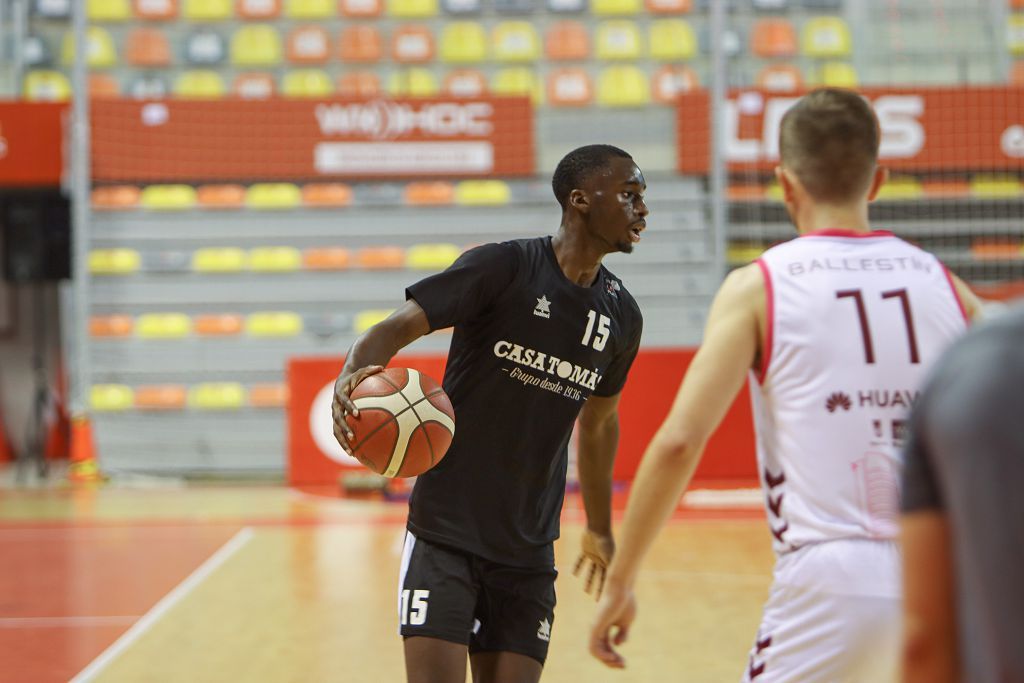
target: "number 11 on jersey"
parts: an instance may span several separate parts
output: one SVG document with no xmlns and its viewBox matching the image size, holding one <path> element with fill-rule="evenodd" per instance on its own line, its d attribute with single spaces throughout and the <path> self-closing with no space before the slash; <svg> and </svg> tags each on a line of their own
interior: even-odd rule
<svg viewBox="0 0 1024 683">
<path fill-rule="evenodd" d="M 605 348 L 610 332 L 610 319 L 604 315 L 599 315 L 593 310 L 589 310 L 587 316 L 587 325 L 581 343 L 585 346 L 591 345 L 596 351 L 601 351 Z M 595 332 L 595 322 L 597 322 L 597 328 Z"/>
</svg>

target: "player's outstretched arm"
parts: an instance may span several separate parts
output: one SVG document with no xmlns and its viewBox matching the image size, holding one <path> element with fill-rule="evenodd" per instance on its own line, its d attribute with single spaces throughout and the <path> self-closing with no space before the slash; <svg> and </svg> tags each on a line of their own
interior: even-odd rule
<svg viewBox="0 0 1024 683">
<path fill-rule="evenodd" d="M 335 437 L 344 450 L 351 455 L 349 441 L 353 436 L 344 417 L 348 414 L 358 417 L 358 410 L 349 398 L 352 391 L 365 377 L 381 371 L 396 353 L 409 344 L 430 332 L 430 326 L 426 314 L 415 300 L 409 299 L 387 318 L 359 336 L 350 349 L 343 367 L 335 383 L 332 411 Z"/>
<path fill-rule="evenodd" d="M 591 629 L 590 652 L 609 667 L 622 668 L 626 662 L 614 647 L 625 641 L 635 614 L 633 588 L 640 564 L 658 532 L 675 508 L 695 469 L 707 440 L 717 427 L 742 387 L 757 355 L 760 337 L 759 319 L 764 309 L 764 282 L 758 266 L 752 265 L 733 272 L 726 279 L 712 304 L 703 342 L 687 372 L 668 415 L 645 451 L 632 488 L 615 555 L 610 566 L 604 593 Z"/>
</svg>

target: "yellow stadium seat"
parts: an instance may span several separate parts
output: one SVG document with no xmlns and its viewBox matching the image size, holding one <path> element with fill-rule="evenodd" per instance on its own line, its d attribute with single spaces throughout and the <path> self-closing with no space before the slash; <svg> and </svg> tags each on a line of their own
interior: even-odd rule
<svg viewBox="0 0 1024 683">
<path fill-rule="evenodd" d="M 244 406 L 246 398 L 246 393 L 242 384 L 233 382 L 208 382 L 198 384 L 190 388 L 188 394 L 188 404 L 195 409 L 204 410 L 224 410 L 237 409 Z"/>
<path fill-rule="evenodd" d="M 96 26 L 90 26 L 86 35 L 87 44 L 86 57 L 88 66 L 92 68 L 108 68 L 118 65 L 117 52 L 112 38 L 109 32 L 104 28 Z M 69 32 L 64 35 L 62 46 L 62 60 L 65 65 L 73 65 L 75 58 L 75 43 L 73 33 Z"/>
<path fill-rule="evenodd" d="M 290 391 L 288 385 L 283 383 L 266 383 L 251 386 L 248 391 L 248 405 L 252 407 L 263 408 L 279 408 L 287 405 L 290 397 Z"/>
<path fill-rule="evenodd" d="M 243 328 L 243 320 L 241 316 L 236 314 L 206 314 L 195 317 L 193 324 L 193 330 L 196 335 L 205 336 L 232 336 L 240 334 Z"/>
<path fill-rule="evenodd" d="M 355 317 L 354 326 L 355 334 L 360 334 L 382 321 L 393 313 L 393 309 L 370 309 L 359 312 Z"/>
<path fill-rule="evenodd" d="M 1024 55 L 1024 13 L 1013 13 L 1008 17 L 1007 22 L 1006 36 L 1007 40 L 1007 46 L 1011 54 L 1016 55 Z"/>
<path fill-rule="evenodd" d="M 232 36 L 230 52 L 232 65 L 245 67 L 256 66 L 272 66 L 281 62 L 282 54 L 281 40 L 277 31 L 273 26 L 266 24 L 257 24 L 240 27 Z"/>
<path fill-rule="evenodd" d="M 246 252 L 240 248 L 230 247 L 209 247 L 196 250 L 192 256 L 191 268 L 197 272 L 238 272 L 247 268 L 248 261 Z"/>
<path fill-rule="evenodd" d="M 437 0 L 387 0 L 386 6 L 388 15 L 392 17 L 401 18 L 426 18 L 433 17 L 438 15 L 438 5 Z"/>
<path fill-rule="evenodd" d="M 1020 179 L 1015 176 L 980 175 L 972 177 L 970 184 L 970 196 L 988 199 L 1015 198 L 1021 196 L 1023 188 Z"/>
<path fill-rule="evenodd" d="M 288 209 L 298 207 L 302 202 L 301 191 L 298 186 L 292 183 L 258 183 L 249 187 L 246 196 L 246 206 L 252 209 Z"/>
<path fill-rule="evenodd" d="M 476 206 L 497 206 L 509 204 L 510 196 L 510 187 L 502 180 L 467 180 L 457 183 L 455 190 L 455 203 L 459 205 Z"/>
<path fill-rule="evenodd" d="M 105 316 L 91 316 L 89 322 L 89 332 L 90 336 L 98 338 L 114 338 L 130 336 L 133 332 L 134 328 L 134 322 L 130 315 L 107 315 Z"/>
<path fill-rule="evenodd" d="M 121 411 L 130 409 L 133 405 L 134 401 L 133 391 L 129 386 L 121 384 L 95 384 L 90 389 L 90 405 L 93 410 L 100 411 Z"/>
<path fill-rule="evenodd" d="M 211 70 L 188 70 L 180 73 L 174 83 L 173 91 L 175 96 L 186 99 L 217 99 L 223 97 L 226 91 L 225 84 L 219 72 Z"/>
<path fill-rule="evenodd" d="M 406 267 L 411 269 L 430 270 L 443 270 L 452 264 L 461 254 L 461 250 L 456 244 L 442 243 L 425 243 L 411 246 L 406 254 Z"/>
<path fill-rule="evenodd" d="M 802 48 L 805 55 L 817 58 L 847 57 L 851 54 L 851 37 L 849 28 L 844 20 L 839 17 L 816 17 L 809 20 L 804 24 L 802 34 Z"/>
<path fill-rule="evenodd" d="M 641 57 L 641 36 L 637 25 L 630 21 L 605 21 L 598 26 L 596 38 L 596 55 L 599 59 L 612 60 L 635 60 Z"/>
<path fill-rule="evenodd" d="M 246 331 L 249 335 L 257 337 L 278 337 L 295 336 L 301 333 L 303 328 L 302 317 L 293 312 L 281 311 L 274 311 L 270 312 L 259 312 L 251 314 L 246 318 Z"/>
<path fill-rule="evenodd" d="M 326 19 L 335 17 L 335 0 L 285 0 L 285 14 L 288 18 L 295 19 Z"/>
<path fill-rule="evenodd" d="M 901 177 L 895 176 L 891 178 L 881 187 L 877 196 L 878 200 L 901 200 L 920 199 L 924 194 L 924 189 L 922 184 L 918 179 L 911 177 Z"/>
<path fill-rule="evenodd" d="M 393 95 L 400 96 L 426 97 L 436 95 L 439 91 L 438 81 L 431 70 L 420 68 L 410 68 L 391 73 L 388 84 L 388 92 Z"/>
<path fill-rule="evenodd" d="M 844 88 L 855 88 L 858 84 L 858 79 L 856 71 L 851 64 L 840 62 L 827 62 L 820 65 L 817 72 L 817 78 L 818 84 L 825 86 Z"/>
<path fill-rule="evenodd" d="M 285 97 L 324 97 L 333 93 L 334 89 L 332 80 L 326 72 L 318 69 L 300 69 L 287 72 L 282 79 L 281 92 Z"/>
<path fill-rule="evenodd" d="M 443 27 L 440 38 L 439 54 L 442 61 L 450 63 L 470 63 L 484 61 L 487 56 L 487 39 L 485 31 L 482 25 L 476 22 L 464 21 L 447 22 Z"/>
<path fill-rule="evenodd" d="M 689 22 L 682 19 L 660 19 L 652 21 L 649 31 L 650 53 L 652 58 L 662 61 L 686 60 L 694 58 L 698 51 L 696 36 Z"/>
<path fill-rule="evenodd" d="M 603 69 L 599 75 L 597 85 L 597 101 L 599 105 L 607 107 L 629 107 L 644 106 L 650 102 L 650 93 L 646 77 L 641 70 L 633 66 L 616 66 Z"/>
<path fill-rule="evenodd" d="M 183 0 L 182 15 L 184 19 L 195 21 L 222 21 L 232 18 L 232 0 Z"/>
<path fill-rule="evenodd" d="M 252 271 L 284 272 L 300 270 L 302 263 L 302 254 L 297 248 L 280 246 L 278 247 L 257 247 L 250 250 L 249 255 L 249 266 Z"/>
<path fill-rule="evenodd" d="M 643 8 L 641 0 L 591 0 L 591 11 L 596 16 L 613 16 L 634 15 L 640 13 Z"/>
<path fill-rule="evenodd" d="M 23 87 L 23 94 L 26 99 L 32 101 L 64 101 L 71 98 L 71 89 L 70 82 L 64 74 L 58 71 L 46 70 L 36 70 L 27 73 L 24 78 Z"/>
<path fill-rule="evenodd" d="M 138 337 L 146 339 L 159 339 L 182 338 L 188 336 L 192 330 L 192 321 L 185 313 L 148 313 L 139 316 L 135 325 L 135 332 Z"/>
<path fill-rule="evenodd" d="M 529 96 L 535 105 L 541 104 L 543 100 L 543 85 L 533 69 L 522 67 L 500 69 L 493 74 L 490 84 L 490 89 L 493 94 L 506 96 L 521 95 Z"/>
<path fill-rule="evenodd" d="M 128 0 L 88 0 L 87 9 L 87 18 L 91 21 L 99 22 L 124 21 L 131 18 L 131 12 Z"/>
<path fill-rule="evenodd" d="M 94 210 L 109 210 L 132 209 L 137 207 L 141 196 L 140 190 L 134 186 L 119 185 L 98 187 L 91 191 L 91 205 Z"/>
<path fill-rule="evenodd" d="M 765 198 L 774 201 L 783 201 L 784 195 L 781 185 L 777 181 L 773 180 L 765 187 L 764 194 Z"/>
<path fill-rule="evenodd" d="M 540 55 L 540 42 L 537 34 L 532 24 L 526 21 L 506 21 L 498 24 L 493 31 L 493 42 L 494 58 L 499 61 L 508 62 L 531 61 L 538 59 Z"/>
<path fill-rule="evenodd" d="M 189 209 L 195 206 L 197 199 L 195 190 L 192 186 L 177 184 L 169 185 L 152 185 L 143 189 L 140 196 L 140 203 L 143 208 L 153 210 L 180 210 Z"/>
<path fill-rule="evenodd" d="M 727 248 L 727 261 L 731 264 L 742 264 L 749 263 L 759 258 L 764 251 L 763 245 L 740 243 L 730 243 Z"/>
<path fill-rule="evenodd" d="M 182 385 L 148 385 L 137 387 L 134 392 L 134 407 L 140 410 L 179 410 L 185 408 L 187 393 L 186 388 Z"/>
<path fill-rule="evenodd" d="M 114 248 L 110 249 L 95 249 L 90 251 L 88 264 L 90 273 L 101 275 L 122 275 L 137 272 L 141 265 L 141 257 L 138 251 L 128 248 Z"/>
</svg>

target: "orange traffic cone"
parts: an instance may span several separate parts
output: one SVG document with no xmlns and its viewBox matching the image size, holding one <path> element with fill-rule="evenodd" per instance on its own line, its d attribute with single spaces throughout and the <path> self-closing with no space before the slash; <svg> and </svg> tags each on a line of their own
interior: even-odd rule
<svg viewBox="0 0 1024 683">
<path fill-rule="evenodd" d="M 96 461 L 91 422 L 86 415 L 72 416 L 71 425 L 71 437 L 70 460 L 68 475 L 69 480 L 73 483 L 88 483 L 99 482 L 103 480 L 103 476 L 99 469 Z"/>
</svg>

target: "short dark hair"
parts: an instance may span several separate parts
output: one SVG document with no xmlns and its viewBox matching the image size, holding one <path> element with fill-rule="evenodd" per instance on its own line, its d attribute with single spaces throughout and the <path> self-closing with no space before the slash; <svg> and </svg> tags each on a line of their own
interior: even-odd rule
<svg viewBox="0 0 1024 683">
<path fill-rule="evenodd" d="M 820 201 L 844 202 L 854 199 L 868 190 L 877 161 L 880 139 L 878 120 L 868 102 L 856 92 L 837 88 L 819 88 L 805 95 L 783 117 L 780 129 L 780 153 L 782 164 L 793 171 L 813 198 Z"/>
<path fill-rule="evenodd" d="M 565 155 L 557 166 L 552 178 L 552 188 L 556 199 L 564 210 L 567 206 L 569 196 L 572 190 L 580 187 L 595 172 L 605 168 L 613 157 L 632 159 L 631 155 L 617 147 L 605 144 L 595 144 L 577 148 Z"/>
</svg>

